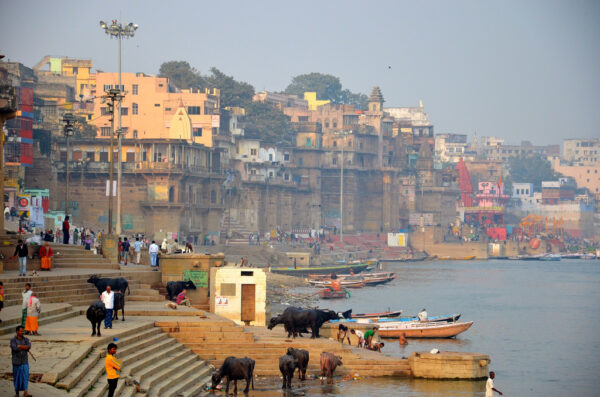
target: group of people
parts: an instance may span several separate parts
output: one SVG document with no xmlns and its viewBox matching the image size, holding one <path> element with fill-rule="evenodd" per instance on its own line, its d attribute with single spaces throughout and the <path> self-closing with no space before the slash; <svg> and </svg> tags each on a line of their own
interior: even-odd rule
<svg viewBox="0 0 600 397">
<path fill-rule="evenodd" d="M 384 342 L 376 342 L 374 339 L 375 334 L 377 331 L 377 327 L 373 327 L 372 329 L 369 329 L 363 333 L 362 331 L 353 328 L 349 329 L 345 324 L 339 324 L 338 329 L 337 340 L 343 344 L 345 338 L 350 346 L 351 344 L 350 335 L 348 335 L 348 331 L 352 335 L 356 336 L 358 340 L 357 346 L 363 348 L 370 350 L 381 352 L 381 349 L 385 346 Z"/>
</svg>

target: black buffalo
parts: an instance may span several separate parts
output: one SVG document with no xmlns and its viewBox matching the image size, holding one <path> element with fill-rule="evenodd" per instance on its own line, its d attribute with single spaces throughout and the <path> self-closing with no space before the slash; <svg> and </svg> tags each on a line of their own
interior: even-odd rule
<svg viewBox="0 0 600 397">
<path fill-rule="evenodd" d="M 291 382 L 296 368 L 298 364 L 297 360 L 291 355 L 285 354 L 279 358 L 279 368 L 281 373 L 283 377 L 283 382 L 282 389 L 291 388 Z"/>
<path fill-rule="evenodd" d="M 126 291 L 130 292 L 128 283 L 126 279 L 121 277 L 117 278 L 99 278 L 95 275 L 92 275 L 86 282 L 94 284 L 100 294 L 105 291 L 107 286 L 110 286 L 114 293 L 120 292 L 124 295 Z"/>
<path fill-rule="evenodd" d="M 234 380 L 234 393 L 237 393 L 237 380 L 246 379 L 246 385 L 244 393 L 248 393 L 250 383 L 252 384 L 252 388 L 254 391 L 253 378 L 253 373 L 256 361 L 247 357 L 241 358 L 236 358 L 231 356 L 226 358 L 223 364 L 212 376 L 212 389 L 214 390 L 220 383 L 222 378 L 226 377 L 226 394 L 228 394 L 229 386 L 231 380 Z"/>
<path fill-rule="evenodd" d="M 306 380 L 306 373 L 309 361 L 309 351 L 301 349 L 297 349 L 289 347 L 286 354 L 295 358 L 297 362 L 297 365 L 299 377 L 300 380 Z"/>
<path fill-rule="evenodd" d="M 106 318 L 107 312 L 104 303 L 100 301 L 97 301 L 89 306 L 86 313 L 86 317 L 90 322 L 92 326 L 92 336 L 96 336 L 96 328 L 97 330 L 97 334 L 100 338 L 101 335 L 100 328 L 102 321 Z"/>
<path fill-rule="evenodd" d="M 168 300 L 174 300 L 178 295 L 180 293 L 185 289 L 190 289 L 195 290 L 196 288 L 195 284 L 191 281 L 169 281 L 166 286 L 166 290 L 168 295 Z"/>
<path fill-rule="evenodd" d="M 118 311 L 121 310 L 122 316 L 122 321 L 125 321 L 124 315 L 125 299 L 125 295 L 120 292 L 115 292 L 114 295 L 113 317 L 114 320 L 118 320 Z"/>
<path fill-rule="evenodd" d="M 283 324 L 285 330 L 288 334 L 287 338 L 299 336 L 302 337 L 302 333 L 309 333 L 305 326 L 301 329 L 294 329 L 284 322 L 284 315 L 279 315 L 271 318 L 269 322 L 268 329 L 270 330 L 279 324 Z"/>
<path fill-rule="evenodd" d="M 286 329 L 295 331 L 309 327 L 311 328 L 312 333 L 311 338 L 315 338 L 319 337 L 319 330 L 323 323 L 333 319 L 338 319 L 338 316 L 336 312 L 329 310 L 307 309 L 292 307 L 288 307 L 282 314 L 280 320 L 285 324 Z"/>
</svg>

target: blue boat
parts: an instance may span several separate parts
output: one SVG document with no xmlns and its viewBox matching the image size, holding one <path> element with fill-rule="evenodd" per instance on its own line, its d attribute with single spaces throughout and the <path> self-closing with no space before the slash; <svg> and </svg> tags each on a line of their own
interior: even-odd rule
<svg viewBox="0 0 600 397">
<path fill-rule="evenodd" d="M 415 316 L 413 317 L 384 318 L 368 319 L 349 319 L 331 320 L 332 323 L 338 322 L 351 323 L 367 323 L 371 322 L 376 323 L 403 322 L 417 322 L 420 320 Z M 449 323 L 458 321 L 461 316 L 460 312 L 459 314 L 444 315 L 434 316 L 429 316 L 425 322 L 447 322 Z"/>
</svg>

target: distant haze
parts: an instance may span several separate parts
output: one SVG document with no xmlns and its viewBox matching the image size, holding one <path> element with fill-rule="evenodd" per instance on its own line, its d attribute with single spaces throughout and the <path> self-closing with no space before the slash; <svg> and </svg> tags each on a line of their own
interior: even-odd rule
<svg viewBox="0 0 600 397">
<path fill-rule="evenodd" d="M 600 137 L 600 1 L 513 1 L 305 1 L 301 2 L 269 1 L 76 1 L 1 0 L 0 9 L 0 54 L 31 67 L 47 54 L 93 60 L 96 69 L 117 72 L 117 42 L 108 38 L 98 25 L 99 20 L 119 19 L 141 25 L 134 38 L 123 41 L 123 71 L 156 74 L 161 63 L 168 60 L 185 60 L 205 74 L 212 65 L 237 79 L 251 83 L 258 90 L 280 91 L 284 89 L 295 75 L 313 72 L 328 73 L 339 77 L 345 89 L 369 94 L 374 85 L 380 86 L 388 106 L 417 106 L 421 99 L 437 133 L 451 132 L 503 137 L 509 144 L 529 140 L 536 144 L 560 143 L 566 137 Z"/>
</svg>

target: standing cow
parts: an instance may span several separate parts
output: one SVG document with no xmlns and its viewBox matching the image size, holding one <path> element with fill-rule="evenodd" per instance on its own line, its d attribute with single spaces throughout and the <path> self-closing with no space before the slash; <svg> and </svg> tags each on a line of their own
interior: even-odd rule
<svg viewBox="0 0 600 397">
<path fill-rule="evenodd" d="M 122 321 L 125 321 L 124 315 L 125 299 L 125 295 L 120 292 L 115 292 L 114 295 L 113 320 L 118 320 L 118 311 L 121 310 L 122 316 Z"/>
<path fill-rule="evenodd" d="M 288 307 L 281 315 L 278 321 L 283 322 L 287 330 L 292 330 L 294 335 L 295 336 L 299 330 L 310 327 L 312 332 L 311 338 L 319 338 L 319 330 L 322 324 L 330 320 L 336 319 L 340 318 L 336 312 L 329 310 L 305 309 L 294 307 Z M 272 328 L 270 323 L 269 327 Z"/>
<path fill-rule="evenodd" d="M 228 394 L 230 380 L 234 380 L 234 393 L 237 394 L 237 380 L 246 379 L 246 385 L 244 393 L 248 393 L 250 383 L 252 384 L 252 388 L 254 391 L 253 378 L 253 373 L 256 361 L 247 357 L 241 358 L 236 358 L 231 356 L 226 358 L 223 364 L 212 376 L 212 389 L 214 390 L 220 383 L 222 378 L 226 376 L 226 394 Z"/>
<path fill-rule="evenodd" d="M 321 379 L 321 384 L 323 384 L 323 377 L 326 376 L 327 378 L 327 384 L 333 384 L 333 377 L 336 367 L 342 365 L 341 357 L 340 357 L 328 352 L 322 352 L 320 357 Z"/>
<path fill-rule="evenodd" d="M 120 292 L 124 295 L 126 291 L 130 292 L 128 283 L 126 279 L 122 277 L 116 278 L 98 278 L 97 275 L 92 275 L 86 282 L 94 284 L 100 294 L 106 290 L 106 286 L 110 286 L 115 293 Z"/>
<path fill-rule="evenodd" d="M 172 301 L 184 290 L 182 289 L 191 290 L 189 289 L 195 290 L 196 288 L 195 284 L 191 281 L 169 281 L 166 286 L 166 290 L 168 295 L 168 299 Z"/>
<path fill-rule="evenodd" d="M 283 324 L 284 326 L 285 331 L 288 333 L 287 337 L 289 338 L 293 336 L 294 337 L 298 336 L 302 337 L 302 333 L 309 333 L 309 331 L 304 327 L 300 329 L 295 330 L 291 328 L 285 323 L 283 315 L 279 315 L 271 318 L 269 322 L 268 329 L 271 330 L 276 326 L 279 324 Z"/>
<path fill-rule="evenodd" d="M 291 389 L 291 382 L 298 364 L 297 360 L 291 355 L 285 354 L 279 358 L 279 368 L 283 378 L 283 382 L 282 389 L 286 389 L 287 388 Z"/>
<path fill-rule="evenodd" d="M 301 349 L 297 349 L 289 347 L 286 354 L 291 356 L 295 358 L 297 362 L 297 365 L 299 377 L 300 380 L 306 380 L 306 373 L 309 361 L 309 351 Z"/>
<path fill-rule="evenodd" d="M 100 301 L 97 301 L 89 306 L 86 312 L 86 317 L 90 322 L 92 326 L 92 332 L 91 336 L 95 336 L 97 332 L 98 337 L 102 336 L 101 335 L 100 327 L 106 316 L 107 312 L 104 303 Z"/>
</svg>

